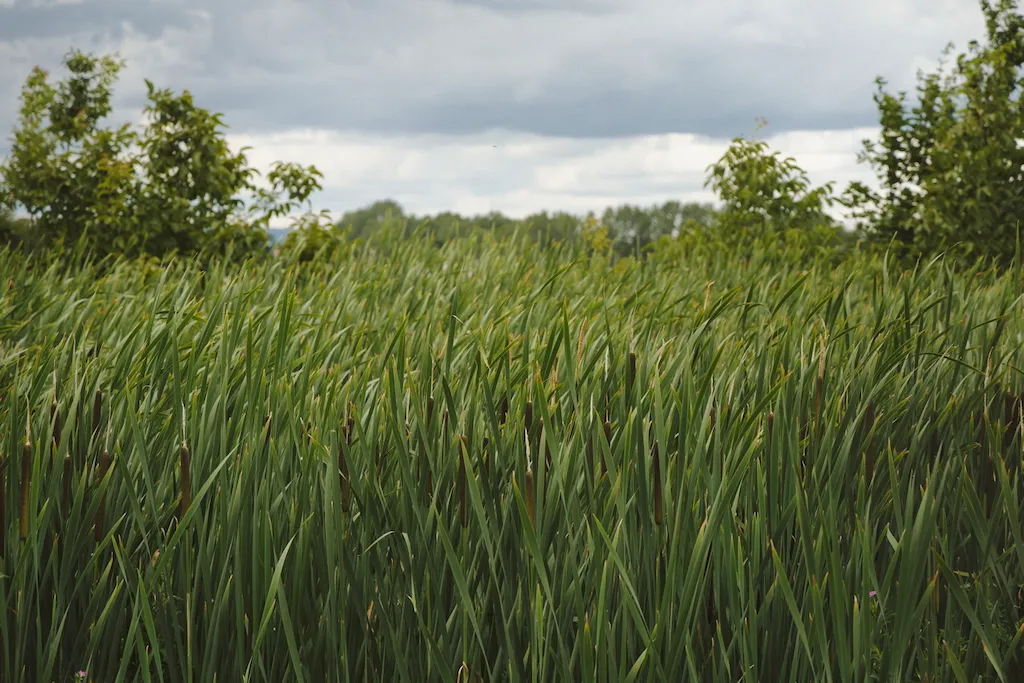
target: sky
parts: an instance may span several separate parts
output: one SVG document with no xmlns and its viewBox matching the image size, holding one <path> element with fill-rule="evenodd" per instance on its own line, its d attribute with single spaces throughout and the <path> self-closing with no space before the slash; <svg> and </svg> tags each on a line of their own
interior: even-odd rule
<svg viewBox="0 0 1024 683">
<path fill-rule="evenodd" d="M 223 113 L 232 146 L 249 146 L 249 161 L 265 172 L 276 159 L 317 165 L 325 188 L 314 197 L 314 208 L 339 213 L 390 197 L 417 214 L 449 210 L 472 214 L 498 210 L 517 217 L 540 210 L 599 211 L 610 205 L 715 199 L 703 186 L 707 169 L 737 136 L 753 136 L 758 116 L 769 122 L 757 135 L 787 156 L 793 156 L 815 183 L 874 182 L 870 169 L 855 160 L 863 139 L 877 134 L 874 78 L 884 76 L 895 89 L 913 89 L 918 70 L 933 71 L 947 42 L 961 48 L 984 31 L 978 0 L 373 0 L 0 0 L 0 155 L 8 151 L 21 85 L 34 65 L 60 72 L 61 57 L 73 47 L 97 53 L 116 52 L 128 62 L 117 87 L 115 117 L 136 122 L 145 100 L 144 78 L 161 87 L 191 90 L 198 105 Z"/>
</svg>

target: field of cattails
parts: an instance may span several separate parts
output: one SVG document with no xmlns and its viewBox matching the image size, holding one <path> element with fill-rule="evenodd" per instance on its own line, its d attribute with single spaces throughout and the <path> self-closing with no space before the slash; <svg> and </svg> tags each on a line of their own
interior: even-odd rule
<svg viewBox="0 0 1024 683">
<path fill-rule="evenodd" d="M 1024 328 L 1022 272 L 955 271 L 941 260 L 905 271 L 880 258 L 857 257 L 841 265 L 790 266 L 710 252 L 679 262 L 613 263 L 560 251 L 455 243 L 439 250 L 411 242 L 386 253 L 366 250 L 328 263 L 264 263 L 235 268 L 122 264 L 83 268 L 48 266 L 0 253 L 0 682 L 51 681 L 400 681 L 976 682 L 1024 680 L 1024 540 L 1021 407 Z"/>
</svg>

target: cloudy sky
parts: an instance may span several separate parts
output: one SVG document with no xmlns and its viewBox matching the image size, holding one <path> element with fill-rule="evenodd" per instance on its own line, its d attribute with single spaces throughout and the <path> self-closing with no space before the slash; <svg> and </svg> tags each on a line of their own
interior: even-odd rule
<svg viewBox="0 0 1024 683">
<path fill-rule="evenodd" d="M 863 138 L 874 134 L 873 78 L 883 74 L 895 87 L 912 88 L 917 69 L 932 69 L 947 41 L 960 47 L 984 34 L 978 0 L 438 0 L 0 0 L 0 129 L 10 131 L 16 117 L 18 89 L 34 64 L 56 69 L 69 48 L 118 53 L 128 61 L 117 91 L 118 117 L 136 118 L 144 96 L 144 77 L 161 86 L 190 89 L 200 105 L 224 113 L 233 145 L 251 145 L 250 160 L 263 170 L 276 158 L 315 164 L 326 176 L 315 207 L 341 211 L 392 197 L 416 213 L 450 210 L 472 213 L 500 210 L 517 216 L 542 209 L 599 210 L 610 204 L 714 198 L 702 188 L 706 167 L 724 151 L 730 137 L 753 134 L 756 116 L 770 122 L 762 134 L 776 150 L 795 157 L 817 182 L 872 179 L 854 160 Z"/>
</svg>

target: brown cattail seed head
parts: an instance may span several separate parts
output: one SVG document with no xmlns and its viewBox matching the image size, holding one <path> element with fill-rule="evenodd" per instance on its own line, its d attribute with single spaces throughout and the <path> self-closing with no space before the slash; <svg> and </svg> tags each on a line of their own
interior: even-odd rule
<svg viewBox="0 0 1024 683">
<path fill-rule="evenodd" d="M 353 438 L 354 429 L 355 421 L 353 417 L 349 417 L 346 421 L 343 429 L 344 435 L 345 445 L 351 445 Z"/>
</svg>

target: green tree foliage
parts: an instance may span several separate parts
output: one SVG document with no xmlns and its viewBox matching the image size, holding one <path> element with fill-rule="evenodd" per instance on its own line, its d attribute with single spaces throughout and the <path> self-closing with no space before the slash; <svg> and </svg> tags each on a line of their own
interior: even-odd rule
<svg viewBox="0 0 1024 683">
<path fill-rule="evenodd" d="M 257 171 L 248 165 L 244 149 L 233 153 L 225 138 L 225 126 L 220 115 L 197 106 L 188 90 L 177 94 L 147 82 L 146 124 L 139 129 L 128 124 L 105 128 L 101 122 L 111 114 L 113 87 L 125 63 L 114 56 L 95 56 L 74 50 L 63 59 L 69 77 L 52 84 L 46 71 L 35 67 L 22 87 L 20 112 L 9 157 L 0 161 L 0 195 L 8 209 L 19 209 L 28 215 L 31 225 L 24 236 L 29 245 L 50 247 L 57 243 L 76 243 L 85 240 L 94 254 L 163 255 L 172 253 L 247 254 L 267 248 L 269 222 L 299 207 L 320 185 L 316 168 L 279 163 L 268 176 L 270 189 L 256 186 Z"/>
<path fill-rule="evenodd" d="M 613 252 L 622 256 L 649 249 L 661 236 L 675 234 L 685 227 L 709 228 L 716 221 L 717 211 L 713 205 L 705 203 L 671 201 L 650 206 L 623 205 L 606 209 L 600 218 L 592 214 L 582 216 L 562 211 L 542 211 L 520 218 L 513 218 L 496 211 L 477 216 L 466 216 L 449 211 L 427 216 L 410 215 L 395 200 L 382 200 L 365 207 L 345 213 L 336 224 L 352 240 L 373 241 L 379 244 L 391 240 L 411 237 L 415 234 L 428 234 L 434 245 L 439 247 L 455 239 L 486 237 L 504 241 L 517 236 L 541 247 L 560 245 L 577 246 L 600 253 Z"/>
<path fill-rule="evenodd" d="M 1024 212 L 1024 100 L 1022 96 L 1024 53 L 1024 18 L 1017 11 L 1017 0 L 980 0 L 988 35 L 985 45 L 973 40 L 951 67 L 947 60 L 952 48 L 947 48 L 942 65 L 936 73 L 918 75 L 917 104 L 908 106 L 906 91 L 893 94 L 885 91 L 886 80 L 878 78 L 876 98 L 882 132 L 878 141 L 865 140 L 861 160 L 871 164 L 879 180 L 880 191 L 873 191 L 861 183 L 851 184 L 845 200 L 855 209 L 863 230 L 873 239 L 892 246 L 905 255 L 916 256 L 954 248 L 960 254 L 1006 262 L 1013 256 L 1020 219 Z"/>
<path fill-rule="evenodd" d="M 790 230 L 823 230 L 833 233 L 838 227 L 827 211 L 835 202 L 832 183 L 813 188 L 807 175 L 792 158 L 783 158 L 778 151 L 770 152 L 766 141 L 735 138 L 720 159 L 709 167 L 705 186 L 715 190 L 723 204 L 715 222 L 715 229 L 727 244 L 740 244 Z"/>
<path fill-rule="evenodd" d="M 304 262 L 323 259 L 336 259 L 351 243 L 345 239 L 345 231 L 337 229 L 330 225 L 327 211 L 319 214 L 307 213 L 298 221 L 296 226 L 287 233 L 280 246 L 279 253 L 295 261 Z"/>
<path fill-rule="evenodd" d="M 405 220 L 407 217 L 403 208 L 398 202 L 388 199 L 375 202 L 368 206 L 352 211 L 346 212 L 337 223 L 338 227 L 343 228 L 352 239 L 366 239 L 373 235 L 385 222 L 392 219 Z"/>
<path fill-rule="evenodd" d="M 771 151 L 765 141 L 734 138 L 720 159 L 708 167 L 705 185 L 715 190 L 723 204 L 717 209 L 710 205 L 669 203 L 651 215 L 651 227 L 644 226 L 658 241 L 652 248 L 661 261 L 679 261 L 702 257 L 709 249 L 729 252 L 747 261 L 756 253 L 759 260 L 778 262 L 814 262 L 837 261 L 854 245 L 854 236 L 840 226 L 827 210 L 839 201 L 834 197 L 832 183 L 813 188 L 805 171 L 791 158 L 783 158 L 778 151 Z"/>
</svg>

